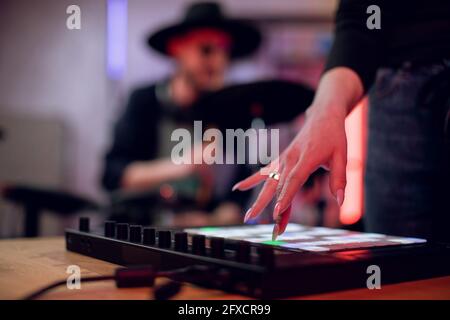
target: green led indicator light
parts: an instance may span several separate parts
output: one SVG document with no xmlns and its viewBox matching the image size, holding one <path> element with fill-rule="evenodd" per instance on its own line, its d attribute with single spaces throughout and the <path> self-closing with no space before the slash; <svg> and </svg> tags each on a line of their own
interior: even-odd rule
<svg viewBox="0 0 450 320">
<path fill-rule="evenodd" d="M 219 230 L 219 228 L 217 227 L 204 227 L 199 229 L 202 231 L 210 232 Z"/>
<path fill-rule="evenodd" d="M 268 241 L 261 242 L 264 244 L 271 245 L 281 245 L 286 243 L 285 241 L 281 241 L 277 240 L 273 241 L 272 240 L 268 240 Z"/>
</svg>

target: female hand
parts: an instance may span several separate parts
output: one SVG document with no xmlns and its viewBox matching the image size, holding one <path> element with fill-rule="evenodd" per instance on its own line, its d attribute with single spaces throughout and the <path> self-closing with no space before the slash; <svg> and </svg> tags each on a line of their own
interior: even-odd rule
<svg viewBox="0 0 450 320">
<path fill-rule="evenodd" d="M 272 218 L 277 222 L 274 231 L 274 236 L 283 233 L 288 223 L 290 212 L 290 205 L 295 194 L 306 181 L 311 173 L 321 166 L 330 170 L 330 189 L 340 206 L 343 202 L 346 179 L 347 145 L 345 130 L 345 118 L 351 108 L 362 97 L 362 86 L 360 80 L 354 72 L 345 68 L 338 68 L 330 71 L 323 77 L 317 91 L 315 99 L 311 107 L 307 110 L 304 125 L 292 142 L 280 156 L 267 167 L 235 185 L 232 190 L 247 190 L 264 181 L 264 185 L 256 200 L 245 216 L 244 221 L 257 217 L 276 195 L 277 198 Z M 279 172 L 279 180 L 268 177 L 268 172 Z"/>
</svg>

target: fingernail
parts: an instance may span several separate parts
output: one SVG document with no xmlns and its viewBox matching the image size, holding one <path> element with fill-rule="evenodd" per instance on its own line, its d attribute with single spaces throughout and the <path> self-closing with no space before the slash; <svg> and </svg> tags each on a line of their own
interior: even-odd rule
<svg viewBox="0 0 450 320">
<path fill-rule="evenodd" d="M 279 228 L 278 224 L 275 224 L 272 235 L 272 241 L 275 241 L 277 237 L 278 236 Z"/>
<path fill-rule="evenodd" d="M 336 199 L 339 206 L 342 206 L 344 199 L 344 193 L 343 189 L 339 189 L 336 193 Z"/>
<path fill-rule="evenodd" d="M 244 223 L 245 223 L 250 219 L 251 213 L 252 208 L 251 208 L 249 209 L 248 209 L 245 215 L 244 219 Z"/>
<path fill-rule="evenodd" d="M 232 191 L 234 191 L 239 188 L 240 182 L 236 183 L 232 188 Z"/>
<path fill-rule="evenodd" d="M 277 202 L 274 208 L 273 217 L 273 218 L 275 221 L 278 217 L 280 212 L 281 206 L 282 205 L 278 202 Z"/>
</svg>

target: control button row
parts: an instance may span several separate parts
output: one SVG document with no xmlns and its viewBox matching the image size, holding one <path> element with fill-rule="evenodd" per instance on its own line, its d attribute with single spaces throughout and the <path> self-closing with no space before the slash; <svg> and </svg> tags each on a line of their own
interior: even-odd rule
<svg viewBox="0 0 450 320">
<path fill-rule="evenodd" d="M 106 221 L 104 227 L 104 236 L 110 238 L 117 238 L 118 240 L 129 241 L 133 243 L 140 243 L 150 246 L 155 246 L 166 249 L 172 248 L 172 232 L 168 230 L 161 230 L 157 231 L 155 227 L 143 227 L 139 225 L 130 225 L 127 223 L 117 223 L 113 221 Z M 244 241 L 238 241 L 235 250 L 236 250 L 235 257 L 236 261 L 244 263 L 251 263 L 251 243 Z M 218 237 L 209 237 L 210 252 L 210 256 L 216 258 L 223 259 L 225 256 L 225 239 Z M 191 253 L 198 255 L 206 255 L 206 238 L 204 235 L 194 234 L 191 238 Z M 189 252 L 188 237 L 188 233 L 184 232 L 174 232 L 173 250 L 180 252 Z M 273 263 L 273 248 L 266 246 L 262 246 L 257 249 L 258 257 L 258 264 L 267 265 Z M 84 219 L 80 219 L 80 231 L 89 232 L 89 218 Z"/>
</svg>

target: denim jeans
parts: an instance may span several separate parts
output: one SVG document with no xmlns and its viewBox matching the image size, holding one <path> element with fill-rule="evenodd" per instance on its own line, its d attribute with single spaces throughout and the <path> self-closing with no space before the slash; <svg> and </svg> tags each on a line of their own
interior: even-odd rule
<svg viewBox="0 0 450 320">
<path fill-rule="evenodd" d="M 428 80 L 450 65 L 446 62 L 445 63 L 419 67 L 412 67 L 407 64 L 398 69 L 384 68 L 378 71 L 375 85 L 369 93 L 369 125 L 367 163 L 365 177 L 365 211 L 364 222 L 366 231 L 383 233 L 402 236 L 433 238 L 437 231 L 450 233 L 450 229 L 448 224 L 450 213 L 448 204 L 450 200 L 448 173 L 450 164 L 446 158 L 441 128 L 434 122 L 436 110 L 432 107 L 427 107 L 418 100 L 419 93 Z"/>
</svg>

